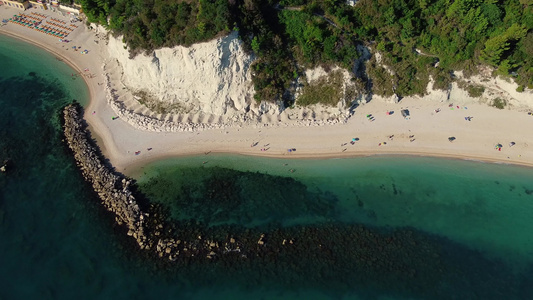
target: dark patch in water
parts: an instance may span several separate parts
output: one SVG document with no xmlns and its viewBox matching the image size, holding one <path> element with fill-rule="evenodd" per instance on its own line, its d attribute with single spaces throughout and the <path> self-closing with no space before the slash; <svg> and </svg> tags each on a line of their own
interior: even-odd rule
<svg viewBox="0 0 533 300">
<path fill-rule="evenodd" d="M 205 224 L 235 223 L 250 226 L 272 222 L 280 222 L 289 218 L 308 217 L 321 217 L 334 218 L 336 213 L 334 209 L 337 199 L 332 193 L 328 192 L 309 193 L 307 187 L 290 177 L 274 176 L 251 172 L 242 172 L 216 167 L 211 168 L 190 168 L 166 171 L 163 175 L 152 178 L 139 187 L 150 201 L 163 204 L 169 207 L 172 218 L 179 220 L 195 220 Z"/>
<path fill-rule="evenodd" d="M 33 77 L 15 77 L 0 80 L 0 92 L 3 99 L 13 99 L 9 103 L 9 109 L 0 111 L 0 155 L 11 159 L 13 163 L 17 165 L 16 172 L 34 167 L 28 157 L 43 157 L 63 150 L 59 147 L 44 147 L 54 141 L 59 141 L 61 136 L 59 111 L 57 108 L 69 102 L 66 95 L 58 82 L 46 80 L 37 76 Z"/>
</svg>

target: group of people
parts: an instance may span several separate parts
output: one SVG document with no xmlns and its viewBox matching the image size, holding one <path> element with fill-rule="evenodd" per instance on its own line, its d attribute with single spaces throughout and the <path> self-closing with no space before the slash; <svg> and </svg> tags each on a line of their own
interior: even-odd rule
<svg viewBox="0 0 533 300">
<path fill-rule="evenodd" d="M 264 147 L 259 150 L 263 151 L 268 151 L 270 149 L 269 144 L 266 144 L 263 146 Z M 257 146 L 259 142 L 253 142 L 251 145 L 251 147 L 253 147 Z"/>
<path fill-rule="evenodd" d="M 452 111 L 454 108 L 454 104 L 449 104 L 448 106 Z M 458 105 L 455 107 L 458 109 L 460 109 L 460 106 Z M 465 107 L 464 105 L 464 109 L 467 109 L 466 105 Z"/>
<path fill-rule="evenodd" d="M 140 149 L 139 151 L 137 151 L 136 150 L 135 155 L 140 155 L 141 153 Z M 151 148 L 147 148 L 147 151 L 150 151 L 154 148 L 149 147 Z"/>
</svg>

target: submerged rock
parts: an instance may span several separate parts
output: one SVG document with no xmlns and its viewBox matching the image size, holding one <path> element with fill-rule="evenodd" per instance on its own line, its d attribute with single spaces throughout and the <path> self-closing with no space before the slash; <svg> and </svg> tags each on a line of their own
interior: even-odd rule
<svg viewBox="0 0 533 300">
<path fill-rule="evenodd" d="M 4 160 L 2 164 L 0 166 L 0 172 L 4 173 L 8 173 L 6 172 L 10 169 L 11 161 L 9 159 L 5 159 L 7 160 Z"/>
</svg>

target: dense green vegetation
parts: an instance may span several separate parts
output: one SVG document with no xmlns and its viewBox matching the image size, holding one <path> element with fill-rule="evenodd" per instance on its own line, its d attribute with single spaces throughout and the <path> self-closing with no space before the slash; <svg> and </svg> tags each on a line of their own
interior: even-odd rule
<svg viewBox="0 0 533 300">
<path fill-rule="evenodd" d="M 150 50 L 163 47 L 170 47 L 176 45 L 190 45 L 194 43 L 210 39 L 216 36 L 230 32 L 231 17 L 228 1 L 224 0 L 208 1 L 210 0 L 188 1 L 166 0 L 79 0 L 89 21 L 105 25 L 116 33 L 124 35 L 124 40 L 135 55 L 140 50 Z"/>
<path fill-rule="evenodd" d="M 451 80 L 450 70 L 463 70 L 467 75 L 475 73 L 480 65 L 492 66 L 499 75 L 512 76 L 523 87 L 533 88 L 533 0 L 361 0 L 353 7 L 346 4 L 345 0 L 117 0 L 75 0 L 82 5 L 89 21 L 103 24 L 123 36 L 133 54 L 165 46 L 186 45 L 211 39 L 237 29 L 247 50 L 252 51 L 258 57 L 252 68 L 257 99 L 291 101 L 284 97 L 304 68 L 322 64 L 337 64 L 352 71 L 358 55 L 356 45 L 364 45 L 381 54 L 379 63 L 374 56 L 366 66 L 366 71 L 358 76 L 376 94 L 405 96 L 424 93 L 430 76 L 435 80 L 434 88 L 447 89 Z"/>
</svg>

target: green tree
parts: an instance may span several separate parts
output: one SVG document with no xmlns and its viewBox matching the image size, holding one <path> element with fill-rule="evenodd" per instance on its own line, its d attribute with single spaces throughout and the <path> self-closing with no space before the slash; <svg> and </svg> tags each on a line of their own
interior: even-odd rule
<svg viewBox="0 0 533 300">
<path fill-rule="evenodd" d="M 261 47 L 259 41 L 257 37 L 254 37 L 252 40 L 251 45 L 252 49 L 256 54 L 260 54 L 260 51 Z"/>
<path fill-rule="evenodd" d="M 494 66 L 498 66 L 501 60 L 502 56 L 504 52 L 509 50 L 511 46 L 511 42 L 515 42 L 517 41 L 526 35 L 527 31 L 524 27 L 517 24 L 513 24 L 512 26 L 507 29 L 503 35 L 498 35 L 490 39 L 485 42 L 485 49 L 482 50 L 481 54 L 481 58 L 486 62 Z"/>
</svg>

